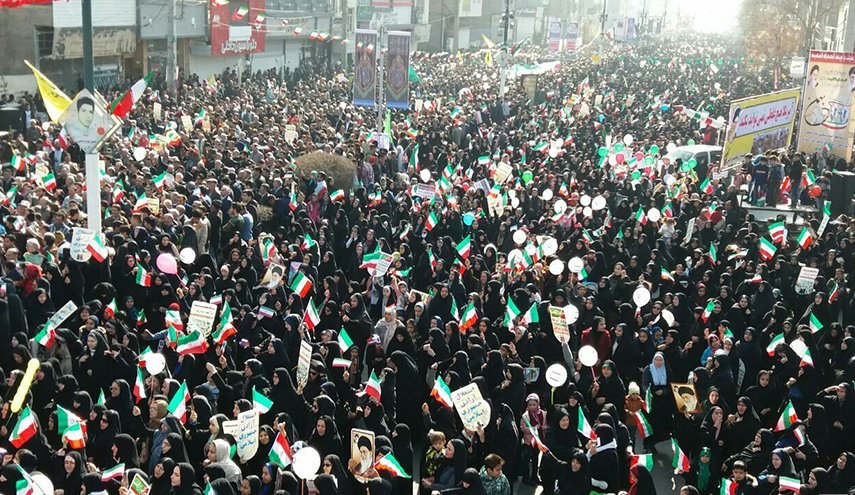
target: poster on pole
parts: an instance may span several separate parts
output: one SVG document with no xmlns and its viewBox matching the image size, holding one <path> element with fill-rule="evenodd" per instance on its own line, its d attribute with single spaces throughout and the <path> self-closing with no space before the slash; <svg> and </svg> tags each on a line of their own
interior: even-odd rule
<svg viewBox="0 0 855 495">
<path fill-rule="evenodd" d="M 855 92 L 855 53 L 836 52 L 811 50 L 807 66 L 808 70 L 803 92 L 797 146 L 798 152 L 813 153 L 823 150 L 849 161 L 852 155 L 853 133 L 852 105 Z"/>
<path fill-rule="evenodd" d="M 216 317 L 217 311 L 217 305 L 202 301 L 193 301 L 189 317 L 187 323 L 187 333 L 189 334 L 198 331 L 203 335 L 207 337 L 210 333 Z"/>
<path fill-rule="evenodd" d="M 555 52 L 559 51 L 562 36 L 561 19 L 557 17 L 547 17 L 546 20 L 548 46 L 550 52 Z"/>
<path fill-rule="evenodd" d="M 112 136 L 121 125 L 121 121 L 106 111 L 101 99 L 84 89 L 78 93 L 64 113 L 59 117 L 59 123 L 63 124 L 69 136 L 81 149 L 85 153 L 95 153 L 103 143 Z"/>
<path fill-rule="evenodd" d="M 378 32 L 374 30 L 368 30 L 356 29 L 355 34 L 355 60 L 353 90 L 353 104 L 360 106 L 374 107 L 376 98 L 377 68 L 377 56 Z"/>
<path fill-rule="evenodd" d="M 303 387 L 307 384 L 310 368 L 312 353 L 312 348 L 310 344 L 303 340 L 301 343 L 298 359 L 298 366 L 296 375 L 298 387 Z"/>
<path fill-rule="evenodd" d="M 575 52 L 577 48 L 577 43 L 579 35 L 579 24 L 575 22 L 569 22 L 565 30 L 564 50 L 568 52 Z"/>
<path fill-rule="evenodd" d="M 385 66 L 385 82 L 386 104 L 387 108 L 405 109 L 409 108 L 409 71 L 410 33 L 399 31 L 389 31 L 387 35 L 387 48 Z"/>
<path fill-rule="evenodd" d="M 798 105 L 799 89 L 790 89 L 733 101 L 729 110 L 729 122 L 725 135 L 722 169 L 727 170 L 739 166 L 747 154 L 758 155 L 770 150 L 789 147 L 792 137 Z"/>
</svg>

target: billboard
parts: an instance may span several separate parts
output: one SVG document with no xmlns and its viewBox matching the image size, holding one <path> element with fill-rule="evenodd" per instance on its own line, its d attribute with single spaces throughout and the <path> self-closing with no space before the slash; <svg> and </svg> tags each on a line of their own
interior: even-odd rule
<svg viewBox="0 0 855 495">
<path fill-rule="evenodd" d="M 223 3 L 217 2 L 210 2 L 210 28 L 211 56 L 223 56 L 264 52 L 266 27 L 265 16 L 265 0 L 242 0 Z"/>
<path fill-rule="evenodd" d="M 409 58 L 410 32 L 389 31 L 387 35 L 387 48 L 385 66 L 385 77 L 386 105 L 390 108 L 405 109 L 409 108 Z"/>
<path fill-rule="evenodd" d="M 820 51 L 811 50 L 808 63 L 808 72 L 803 92 L 797 151 L 811 153 L 824 149 L 848 161 L 851 157 L 853 134 L 852 106 L 855 89 L 855 53 Z"/>
<path fill-rule="evenodd" d="M 354 105 L 374 107 L 376 98 L 377 67 L 376 63 L 378 38 L 378 32 L 374 30 L 368 30 L 356 29 L 355 34 L 355 59 L 353 86 L 353 101 Z"/>
<path fill-rule="evenodd" d="M 790 89 L 733 101 L 729 110 L 729 123 L 725 135 L 723 157 L 723 169 L 737 167 L 748 152 L 754 155 L 770 150 L 788 147 L 791 141 L 798 107 L 799 89 Z"/>
</svg>

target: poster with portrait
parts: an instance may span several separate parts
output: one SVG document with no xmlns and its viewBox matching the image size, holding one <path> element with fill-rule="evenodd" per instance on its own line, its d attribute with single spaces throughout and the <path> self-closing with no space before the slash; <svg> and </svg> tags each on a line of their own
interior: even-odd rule
<svg viewBox="0 0 855 495">
<path fill-rule="evenodd" d="M 377 53 L 376 46 L 378 42 L 378 32 L 374 30 L 368 30 L 356 29 L 355 34 L 355 60 L 353 84 L 353 104 L 359 106 L 374 107 L 376 97 L 377 65 L 376 61 Z"/>
<path fill-rule="evenodd" d="M 805 81 L 803 92 L 797 148 L 799 152 L 811 153 L 822 151 L 841 157 L 847 161 L 851 158 L 853 139 L 853 120 L 851 111 L 855 98 L 855 53 L 810 50 L 808 65 L 808 75 Z"/>
<path fill-rule="evenodd" d="M 725 133 L 724 148 L 722 159 L 722 170 L 728 170 L 740 166 L 746 154 L 761 154 L 767 151 L 789 146 L 793 133 L 798 105 L 800 90 L 790 89 L 733 101 L 729 110 L 729 123 Z"/>
<path fill-rule="evenodd" d="M 103 100 L 84 89 L 78 93 L 67 109 L 60 117 L 59 122 L 65 126 L 66 131 L 73 141 L 86 153 L 95 153 L 101 144 L 115 133 L 121 123 L 117 118 L 107 112 L 101 103 Z"/>
<path fill-rule="evenodd" d="M 374 469 L 375 435 L 372 431 L 353 428 L 351 431 L 351 458 L 349 464 L 350 470 L 358 480 L 364 482 L 377 476 Z"/>
<path fill-rule="evenodd" d="M 681 413 L 695 413 L 700 412 L 700 405 L 694 385 L 689 383 L 672 383 L 671 386 L 677 410 Z"/>
</svg>

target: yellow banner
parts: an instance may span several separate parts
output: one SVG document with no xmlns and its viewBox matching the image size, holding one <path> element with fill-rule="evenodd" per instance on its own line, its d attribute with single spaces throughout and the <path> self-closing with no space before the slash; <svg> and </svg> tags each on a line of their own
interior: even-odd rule
<svg viewBox="0 0 855 495">
<path fill-rule="evenodd" d="M 852 157 L 853 129 L 852 107 L 855 100 L 855 53 L 821 51 L 811 50 L 808 63 L 808 76 L 805 82 L 800 119 L 797 151 L 812 153 L 824 150 L 848 161 Z"/>
<path fill-rule="evenodd" d="M 40 94 L 41 94 L 46 110 L 50 118 L 54 122 L 58 122 L 58 120 L 64 113 L 71 103 L 71 99 L 66 95 L 51 81 L 25 59 L 24 63 L 32 70 L 37 82 Z"/>
<path fill-rule="evenodd" d="M 725 136 L 723 156 L 723 170 L 739 166 L 746 154 L 758 155 L 770 150 L 789 147 L 792 138 L 800 91 L 799 89 L 791 89 L 738 100 L 732 102 L 729 111 L 729 123 Z"/>
</svg>

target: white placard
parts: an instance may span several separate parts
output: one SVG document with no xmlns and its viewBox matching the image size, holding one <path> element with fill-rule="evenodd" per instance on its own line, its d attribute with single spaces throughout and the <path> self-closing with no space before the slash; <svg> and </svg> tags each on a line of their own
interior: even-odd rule
<svg viewBox="0 0 855 495">
<path fill-rule="evenodd" d="M 414 195 L 420 197 L 425 200 L 433 199 L 436 193 L 436 188 L 435 184 L 427 184 L 421 183 L 416 186 Z"/>
<path fill-rule="evenodd" d="M 815 280 L 819 273 L 819 269 L 805 266 L 801 268 L 795 284 L 796 292 L 803 295 L 811 294 L 813 291 Z"/>
<path fill-rule="evenodd" d="M 303 387 L 307 384 L 311 362 L 312 348 L 310 344 L 304 340 L 302 340 L 299 355 L 296 376 L 298 385 Z"/>
<path fill-rule="evenodd" d="M 393 257 L 384 253 L 377 263 L 373 275 L 379 277 L 385 275 L 388 271 L 391 265 Z"/>
<path fill-rule="evenodd" d="M 455 391 L 451 395 L 453 403 L 463 423 L 464 427 L 470 430 L 476 430 L 479 425 L 486 426 L 490 420 L 490 415 L 489 406 L 485 407 L 486 403 L 483 399 L 477 384 L 471 383 L 470 384 Z"/>
<path fill-rule="evenodd" d="M 818 238 L 822 237 L 823 234 L 830 220 L 830 216 L 828 215 L 824 215 L 821 223 L 819 227 L 817 232 L 817 236 Z"/>
<path fill-rule="evenodd" d="M 153 105 L 153 118 L 157 121 L 161 120 L 162 116 L 162 107 L 161 103 L 157 102 L 156 101 Z"/>
<path fill-rule="evenodd" d="M 253 457 L 257 451 L 258 447 L 259 419 L 259 412 L 255 409 L 242 412 L 238 415 L 237 422 L 237 430 L 233 435 L 237 443 L 237 453 L 240 459 L 245 462 Z"/>
<path fill-rule="evenodd" d="M 71 242 L 70 255 L 73 259 L 79 262 L 85 262 L 89 260 L 92 254 L 87 250 L 87 247 L 95 237 L 95 231 L 81 227 L 74 227 Z"/>
<path fill-rule="evenodd" d="M 57 329 L 62 323 L 78 309 L 78 307 L 73 301 L 69 301 L 63 306 L 49 318 L 47 322 L 47 326 Z"/>
<path fill-rule="evenodd" d="M 549 305 L 550 318 L 556 339 L 563 343 L 569 342 L 569 337 L 570 337 L 568 324 L 566 320 L 564 308 Z"/>
<path fill-rule="evenodd" d="M 187 333 L 188 335 L 196 331 L 207 337 L 211 333 L 212 327 L 217 315 L 217 305 L 202 301 L 193 301 L 187 324 Z"/>
<path fill-rule="evenodd" d="M 497 168 L 494 177 L 495 182 L 499 184 L 504 183 L 511 175 L 513 171 L 513 167 L 506 163 L 501 163 Z"/>
<path fill-rule="evenodd" d="M 685 237 L 683 242 L 684 244 L 688 244 L 691 240 L 694 229 L 696 219 L 693 217 L 694 218 L 690 218 L 686 228 L 686 232 Z"/>
</svg>

